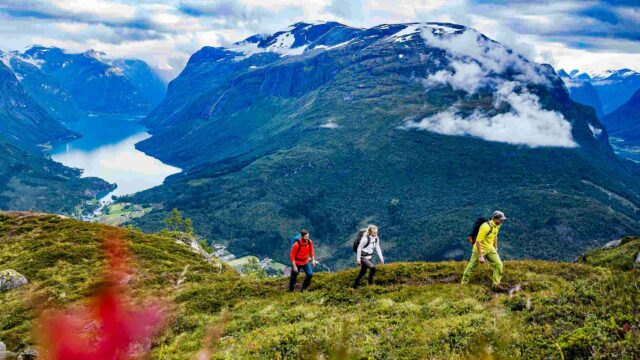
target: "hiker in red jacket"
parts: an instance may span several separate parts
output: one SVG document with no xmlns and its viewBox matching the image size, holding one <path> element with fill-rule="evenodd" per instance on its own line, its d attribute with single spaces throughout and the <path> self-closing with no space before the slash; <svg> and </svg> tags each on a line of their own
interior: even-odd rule
<svg viewBox="0 0 640 360">
<path fill-rule="evenodd" d="M 309 237 L 309 233 L 305 230 L 302 229 L 300 239 L 293 244 L 290 255 L 290 259 L 292 264 L 292 268 L 289 286 L 289 291 L 293 291 L 294 289 L 299 271 L 302 270 L 305 272 L 305 279 L 302 286 L 302 291 L 305 291 L 310 285 L 313 273 L 313 267 L 315 267 L 316 263 L 314 255 L 313 244 L 312 240 Z"/>
</svg>

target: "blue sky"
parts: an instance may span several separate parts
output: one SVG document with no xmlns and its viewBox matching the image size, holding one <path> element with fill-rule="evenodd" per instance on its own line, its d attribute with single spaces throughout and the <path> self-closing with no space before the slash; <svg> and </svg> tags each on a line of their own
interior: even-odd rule
<svg viewBox="0 0 640 360">
<path fill-rule="evenodd" d="M 22 50 L 32 44 L 62 47 L 71 51 L 83 51 L 90 48 L 105 52 L 113 57 L 136 57 L 147 61 L 169 79 L 177 75 L 193 52 L 206 45 L 221 45 L 240 40 L 252 34 L 273 32 L 299 21 L 334 20 L 353 26 L 366 27 L 387 23 L 422 21 L 443 21 L 467 25 L 537 61 L 549 63 L 558 68 L 577 68 L 593 72 L 627 67 L 640 72 L 640 0 L 501 1 L 447 0 L 315 0 L 295 1 L 273 0 L 110 0 L 0 0 L 0 50 Z"/>
</svg>

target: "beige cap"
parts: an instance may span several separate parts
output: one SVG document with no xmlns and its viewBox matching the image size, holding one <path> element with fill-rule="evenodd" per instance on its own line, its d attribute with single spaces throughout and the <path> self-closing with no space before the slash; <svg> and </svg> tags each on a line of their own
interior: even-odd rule
<svg viewBox="0 0 640 360">
<path fill-rule="evenodd" d="M 502 219 L 500 220 L 505 220 L 507 219 L 504 213 L 501 211 L 496 210 L 496 211 L 493 212 L 493 218 Z"/>
</svg>

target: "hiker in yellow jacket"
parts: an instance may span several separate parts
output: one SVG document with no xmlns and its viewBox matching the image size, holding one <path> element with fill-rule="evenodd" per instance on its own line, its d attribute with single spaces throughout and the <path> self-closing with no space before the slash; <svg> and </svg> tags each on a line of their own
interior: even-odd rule
<svg viewBox="0 0 640 360">
<path fill-rule="evenodd" d="M 501 224 L 507 219 L 502 211 L 495 211 L 491 219 L 481 225 L 478 232 L 473 248 L 471 258 L 463 274 L 461 284 L 467 284 L 478 263 L 483 264 L 487 261 L 493 266 L 492 284 L 494 289 L 501 290 L 502 288 L 500 284 L 503 272 L 503 265 L 497 251 L 498 247 L 498 235 Z"/>
</svg>

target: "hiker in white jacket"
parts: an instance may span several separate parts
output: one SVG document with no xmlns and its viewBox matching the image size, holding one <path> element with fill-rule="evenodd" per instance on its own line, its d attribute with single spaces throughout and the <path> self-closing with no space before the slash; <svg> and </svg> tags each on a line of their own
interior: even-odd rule
<svg viewBox="0 0 640 360">
<path fill-rule="evenodd" d="M 366 232 L 364 234 L 359 243 L 356 254 L 356 262 L 358 266 L 361 266 L 360 272 L 355 280 L 354 288 L 358 288 L 362 279 L 367 271 L 369 269 L 368 283 L 369 285 L 373 284 L 373 280 L 376 270 L 376 268 L 372 261 L 374 250 L 376 251 L 380 261 L 380 263 L 384 264 L 384 260 L 379 242 L 378 233 L 378 227 L 375 225 L 369 225 Z"/>
</svg>

